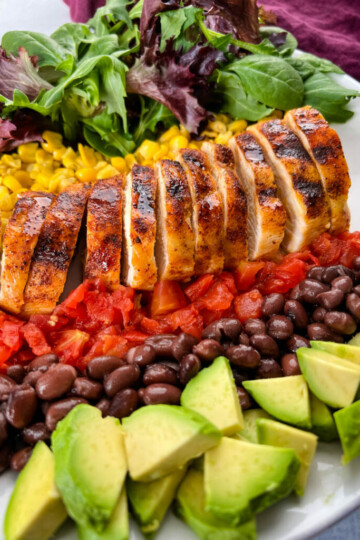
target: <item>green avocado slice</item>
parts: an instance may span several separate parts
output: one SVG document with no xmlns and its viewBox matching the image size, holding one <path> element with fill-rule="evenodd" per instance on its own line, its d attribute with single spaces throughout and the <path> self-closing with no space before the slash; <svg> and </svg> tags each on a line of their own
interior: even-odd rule
<svg viewBox="0 0 360 540">
<path fill-rule="evenodd" d="M 256 540 L 256 528 L 255 519 L 243 524 L 232 527 L 224 521 L 218 518 L 206 509 L 205 501 L 204 482 L 204 476 L 202 472 L 190 468 L 178 491 L 175 510 L 177 515 L 186 523 L 190 526 L 201 540 Z"/>
<path fill-rule="evenodd" d="M 218 443 L 221 437 L 221 432 L 212 424 L 201 415 L 184 407 L 173 405 L 149 405 L 135 411 L 132 415 L 122 421 L 125 432 L 125 442 L 129 466 L 130 477 L 135 481 L 149 482 L 167 475 L 184 466 L 188 461 L 197 457 Z"/>
<path fill-rule="evenodd" d="M 360 401 L 356 401 L 356 402 L 334 413 L 334 417 L 337 428 L 344 453 L 342 458 L 342 462 L 345 466 L 353 459 L 360 455 Z"/>
<path fill-rule="evenodd" d="M 348 345 L 355 346 L 360 346 L 360 332 L 359 332 L 349 340 Z"/>
<path fill-rule="evenodd" d="M 300 461 L 301 465 L 296 478 L 294 489 L 298 495 L 302 496 L 305 490 L 310 467 L 317 447 L 317 439 L 316 435 L 295 428 L 270 419 L 259 418 L 257 422 L 258 439 L 260 444 L 264 444 L 281 447 L 292 448 L 295 452 Z"/>
<path fill-rule="evenodd" d="M 142 532 L 146 538 L 153 538 L 156 532 L 159 528 L 170 506 L 173 501 L 178 487 L 186 472 L 185 467 L 166 476 L 152 482 L 135 482 L 129 478 L 127 482 L 127 491 L 132 510 L 136 520 L 139 524 Z"/>
<path fill-rule="evenodd" d="M 329 408 L 313 394 L 310 391 L 310 404 L 311 410 L 312 426 L 311 431 L 318 436 L 320 441 L 329 442 L 339 439 L 334 419 L 332 414 Z"/>
<path fill-rule="evenodd" d="M 67 518 L 67 512 L 55 484 L 55 465 L 53 453 L 44 442 L 39 442 L 35 447 L 29 461 L 20 473 L 18 477 L 6 511 L 4 530 L 6 540 L 48 540 Z"/>
<path fill-rule="evenodd" d="M 342 344 L 333 342 L 311 341 L 311 346 L 313 349 L 320 350 L 324 351 L 337 357 L 348 361 L 352 363 L 360 368 L 360 347 L 349 345 L 351 344 Z"/>
<path fill-rule="evenodd" d="M 239 440 L 243 440 L 254 443 L 259 443 L 258 438 L 257 427 L 256 423 L 259 418 L 266 418 L 271 419 L 272 417 L 265 410 L 258 408 L 256 409 L 251 409 L 244 411 L 243 415 L 244 421 L 244 428 L 233 436 L 234 438 Z"/>
<path fill-rule="evenodd" d="M 311 428 L 311 420 L 309 396 L 308 387 L 304 378 L 301 374 L 296 376 L 244 381 L 243 386 L 251 395 L 258 404 L 268 413 L 277 419 L 290 424 L 308 429 Z"/>
<path fill-rule="evenodd" d="M 127 470 L 127 465 L 124 441 L 124 435 L 119 420 L 111 417 L 103 418 L 98 408 L 85 404 L 81 404 L 74 408 L 58 425 L 52 436 L 52 447 L 55 459 L 55 476 L 57 485 L 70 516 L 80 525 L 95 529 L 98 533 L 104 529 L 114 510 L 123 486 Z"/>
<path fill-rule="evenodd" d="M 213 362 L 210 367 L 203 369 L 192 379 L 188 383 L 183 391 L 181 398 L 181 405 L 197 412 L 201 414 L 216 426 L 224 435 L 232 435 L 243 428 L 243 418 L 236 387 L 228 359 L 224 357 L 218 357 Z"/>
<path fill-rule="evenodd" d="M 256 514 L 286 496 L 293 490 L 300 463 L 293 449 L 254 444 L 244 441 L 223 437 L 219 445 L 205 453 L 204 473 L 205 477 L 206 509 L 233 527 L 248 521 Z"/>
<path fill-rule="evenodd" d="M 345 407 L 352 403 L 356 395 L 359 386 L 360 378 L 360 373 L 358 367 L 350 362 L 334 356 L 320 350 L 311 349 L 302 347 L 297 350 L 297 354 L 301 370 L 308 384 L 311 391 L 318 399 L 334 409 Z"/>
</svg>

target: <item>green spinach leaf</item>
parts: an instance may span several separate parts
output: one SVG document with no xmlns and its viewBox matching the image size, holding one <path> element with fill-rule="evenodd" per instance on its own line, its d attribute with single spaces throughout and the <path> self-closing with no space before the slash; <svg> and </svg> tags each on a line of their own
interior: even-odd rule
<svg viewBox="0 0 360 540">
<path fill-rule="evenodd" d="M 34 55 L 38 57 L 38 66 L 52 66 L 56 67 L 66 56 L 67 52 L 64 48 L 53 39 L 43 34 L 29 31 L 13 31 L 3 34 L 1 45 L 9 55 L 10 53 L 17 57 L 19 48 L 24 47 L 30 56 Z"/>
<path fill-rule="evenodd" d="M 265 39 L 269 39 L 274 45 L 278 53 L 282 56 L 286 57 L 291 56 L 296 49 L 298 45 L 298 43 L 294 35 L 286 30 L 279 27 L 269 26 L 260 27 L 260 36 Z M 275 45 L 281 36 L 280 45 Z"/>
</svg>

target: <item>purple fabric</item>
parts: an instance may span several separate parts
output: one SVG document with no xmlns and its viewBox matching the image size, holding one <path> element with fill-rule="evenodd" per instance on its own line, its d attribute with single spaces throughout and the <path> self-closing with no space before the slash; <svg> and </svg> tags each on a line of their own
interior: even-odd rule
<svg viewBox="0 0 360 540">
<path fill-rule="evenodd" d="M 331 60 L 355 78 L 360 80 L 360 0 L 263 0 L 258 3 L 263 3 L 266 9 L 271 10 L 277 15 L 278 25 L 292 32 L 298 40 L 300 49 Z M 96 8 L 104 4 L 106 0 L 63 0 L 70 6 L 71 16 L 74 21 L 85 22 L 92 16 Z"/>
</svg>

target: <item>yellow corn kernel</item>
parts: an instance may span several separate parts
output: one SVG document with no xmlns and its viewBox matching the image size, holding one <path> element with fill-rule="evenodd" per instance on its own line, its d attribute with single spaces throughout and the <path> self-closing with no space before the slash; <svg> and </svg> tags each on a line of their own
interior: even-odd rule
<svg viewBox="0 0 360 540">
<path fill-rule="evenodd" d="M 39 144 L 34 142 L 35 143 L 28 143 L 20 145 L 17 149 L 18 154 L 22 162 L 27 163 L 31 163 L 35 161 L 35 154 L 39 147 Z"/>
<path fill-rule="evenodd" d="M 232 132 L 230 131 L 228 131 L 224 133 L 221 133 L 216 137 L 215 142 L 218 144 L 227 145 L 228 142 L 232 136 Z"/>
<path fill-rule="evenodd" d="M 215 116 L 216 120 L 221 122 L 227 125 L 228 123 L 229 125 L 230 120 L 229 116 L 225 115 L 226 114 L 218 113 L 220 114 L 215 114 Z"/>
<path fill-rule="evenodd" d="M 187 138 L 189 141 L 191 137 L 191 136 L 188 130 L 181 124 L 180 125 L 180 134 Z"/>
<path fill-rule="evenodd" d="M 91 148 L 87 146 L 85 146 L 80 143 L 78 145 L 78 152 L 79 150 L 80 157 L 83 162 L 85 167 L 93 167 L 96 165 L 97 161 L 94 150 Z"/>
<path fill-rule="evenodd" d="M 5 166 L 12 168 L 19 169 L 21 168 L 21 161 L 16 154 L 3 154 L 1 160 Z"/>
<path fill-rule="evenodd" d="M 189 148 L 192 149 L 200 149 L 202 144 L 202 141 L 193 141 L 189 143 Z"/>
<path fill-rule="evenodd" d="M 136 159 L 134 155 L 130 153 L 125 156 L 125 160 L 127 165 L 129 169 L 131 169 L 133 165 L 137 163 Z"/>
<path fill-rule="evenodd" d="M 137 161 L 141 162 L 141 160 L 151 160 L 153 157 L 154 153 L 156 153 L 160 148 L 160 144 L 156 142 L 149 140 L 144 140 L 143 142 L 134 154 Z"/>
<path fill-rule="evenodd" d="M 113 176 L 116 176 L 118 173 L 117 169 L 116 169 L 109 164 L 108 165 L 99 171 L 98 172 L 96 178 L 97 179 L 102 179 L 109 178 Z"/>
<path fill-rule="evenodd" d="M 3 179 L 3 185 L 7 187 L 11 191 L 16 193 L 22 189 L 22 186 L 15 176 L 11 175 L 6 175 Z"/>
<path fill-rule="evenodd" d="M 50 184 L 51 176 L 41 173 L 40 172 L 37 176 L 36 180 L 38 184 L 42 186 L 43 189 L 48 189 Z"/>
<path fill-rule="evenodd" d="M 167 145 L 162 145 L 161 144 L 160 150 L 157 151 L 153 156 L 153 160 L 154 162 L 162 159 L 166 158 L 166 157 L 168 153 L 168 149 Z M 165 148 L 161 148 L 164 147 L 165 146 Z"/>
<path fill-rule="evenodd" d="M 0 194 L 0 210 L 3 211 L 11 211 L 13 207 L 13 201 L 11 195 L 8 193 L 2 193 L 4 194 Z"/>
<path fill-rule="evenodd" d="M 19 181 L 22 186 L 22 187 L 29 188 L 30 188 L 32 181 L 30 176 L 29 173 L 23 170 L 16 170 L 18 171 L 14 171 L 13 176 Z"/>
<path fill-rule="evenodd" d="M 239 133 L 243 131 L 247 128 L 247 124 L 248 125 L 246 120 L 237 120 L 232 122 L 231 122 L 228 127 L 231 132 L 235 133 Z"/>
<path fill-rule="evenodd" d="M 218 133 L 224 133 L 227 131 L 227 127 L 226 124 L 217 120 L 213 121 L 209 121 L 208 124 L 208 129 L 212 131 L 214 131 Z"/>
<path fill-rule="evenodd" d="M 173 137 L 177 136 L 180 132 L 178 126 L 175 125 L 170 128 L 159 138 L 159 142 L 161 143 L 165 143 L 170 141 Z"/>
<path fill-rule="evenodd" d="M 47 152 L 52 154 L 53 152 L 62 146 L 62 135 L 58 133 L 50 131 L 46 131 L 44 132 L 43 132 L 42 136 L 45 142 L 41 143 L 42 149 Z"/>
<path fill-rule="evenodd" d="M 99 161 L 95 166 L 94 168 L 97 172 L 107 166 L 109 164 L 105 161 Z"/>
<path fill-rule="evenodd" d="M 39 164 L 43 164 L 48 163 L 48 164 L 52 163 L 53 160 L 52 155 L 51 155 L 44 150 L 42 149 L 38 149 L 35 154 L 35 161 Z"/>
<path fill-rule="evenodd" d="M 65 146 L 60 146 L 60 147 L 54 150 L 53 152 L 53 156 L 54 160 L 58 161 L 62 161 L 62 159 L 67 150 Z"/>
<path fill-rule="evenodd" d="M 169 141 L 169 145 L 171 152 L 175 152 L 182 148 L 187 148 L 189 143 L 187 139 L 187 138 L 182 135 L 180 135 L 173 138 Z"/>
<path fill-rule="evenodd" d="M 94 168 L 86 167 L 88 168 L 82 168 L 77 170 L 75 174 L 76 178 L 82 182 L 86 183 L 89 182 L 93 182 L 97 179 L 97 174 Z"/>
<path fill-rule="evenodd" d="M 218 133 L 213 131 L 205 130 L 201 133 L 201 136 L 206 137 L 204 138 L 215 139 L 217 137 Z"/>
<path fill-rule="evenodd" d="M 67 178 L 60 181 L 59 186 L 59 192 L 61 192 L 68 188 L 69 186 L 74 184 L 75 182 L 76 184 L 76 179 L 73 177 L 69 178 Z"/>
<path fill-rule="evenodd" d="M 77 156 L 74 150 L 70 147 L 68 147 L 65 152 L 61 160 L 64 167 L 68 167 L 75 168 L 75 163 Z"/>
<path fill-rule="evenodd" d="M 112 157 L 111 160 L 111 165 L 115 168 L 116 168 L 118 172 L 122 172 L 123 173 L 127 172 L 127 165 L 125 159 L 122 157 Z"/>
<path fill-rule="evenodd" d="M 61 180 L 53 177 L 50 181 L 49 184 L 49 191 L 52 193 L 57 193 L 59 187 L 60 181 Z"/>
</svg>

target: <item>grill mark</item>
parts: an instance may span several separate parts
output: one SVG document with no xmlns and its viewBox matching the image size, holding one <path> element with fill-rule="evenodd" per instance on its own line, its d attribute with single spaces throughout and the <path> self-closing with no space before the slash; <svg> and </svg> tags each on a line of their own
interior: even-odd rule
<svg viewBox="0 0 360 540">
<path fill-rule="evenodd" d="M 240 135 L 236 137 L 236 142 L 241 148 L 245 156 L 246 160 L 252 163 L 256 164 L 266 162 L 261 148 L 254 137 L 250 132 L 245 132 Z"/>
<path fill-rule="evenodd" d="M 215 161 L 218 161 L 223 167 L 227 167 L 234 168 L 235 165 L 234 158 L 232 151 L 229 148 L 219 144 L 215 144 L 214 147 L 214 157 Z"/>
<path fill-rule="evenodd" d="M 337 154 L 336 150 L 333 146 L 329 144 L 330 145 L 320 145 L 316 146 L 312 149 L 314 157 L 316 161 L 323 165 L 331 159 L 335 159 Z"/>
<path fill-rule="evenodd" d="M 258 198 L 260 203 L 263 204 L 267 202 L 269 198 L 277 198 L 277 191 L 276 187 L 268 187 L 270 188 L 263 189 L 258 192 Z"/>
<path fill-rule="evenodd" d="M 265 122 L 259 126 L 261 131 L 270 142 L 273 148 L 275 154 L 279 159 L 288 158 L 292 158 L 302 160 L 307 162 L 311 162 L 311 158 L 304 148 L 299 138 L 279 120 L 275 120 L 273 121 Z"/>
<path fill-rule="evenodd" d="M 297 175 L 296 178 L 293 178 L 293 183 L 294 189 L 302 195 L 307 211 L 307 215 L 312 218 L 316 217 L 323 212 L 323 210 L 326 204 L 323 187 L 321 183 L 309 183 L 308 180 L 300 175 Z"/>
</svg>

